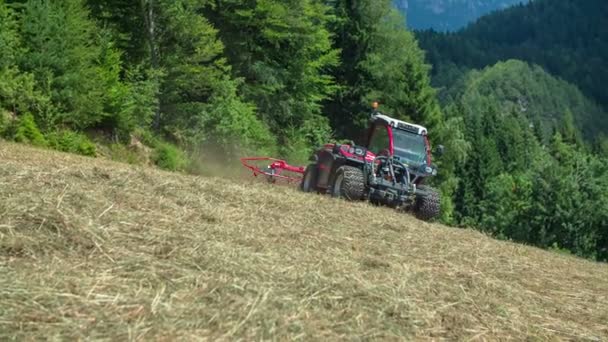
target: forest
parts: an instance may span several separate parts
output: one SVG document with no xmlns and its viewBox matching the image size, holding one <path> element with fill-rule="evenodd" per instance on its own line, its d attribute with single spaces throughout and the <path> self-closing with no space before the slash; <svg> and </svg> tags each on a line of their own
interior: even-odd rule
<svg viewBox="0 0 608 342">
<path fill-rule="evenodd" d="M 577 45 L 589 47 L 589 53 L 565 55 L 566 60 L 538 59 L 504 52 L 506 43 L 494 47 L 480 43 L 499 40 L 472 37 L 484 30 L 471 26 L 457 33 L 408 32 L 403 17 L 388 0 L 0 0 L 0 135 L 6 139 L 90 156 L 102 155 L 132 163 L 142 162 L 132 148 L 135 141 L 151 151 L 151 161 L 164 169 L 196 173 L 205 167 L 206 156 L 219 156 L 227 162 L 245 154 L 276 155 L 295 163 L 305 162 L 312 150 L 330 140 L 361 139 L 372 101 L 379 101 L 385 113 L 427 126 L 432 143 L 445 145 L 447 153 L 435 161 L 440 170 L 433 182 L 442 192 L 443 224 L 476 228 L 501 239 L 513 240 L 597 260 L 608 260 L 608 147 L 602 65 L 591 62 L 604 59 L 605 27 L 590 24 L 575 40 L 566 39 L 579 25 L 572 20 L 560 26 L 564 37 L 560 51 L 578 51 Z M 509 33 L 501 16 L 520 10 L 530 14 L 548 1 L 538 0 L 533 5 L 521 6 L 479 19 L 476 25 L 499 23 L 491 33 L 508 35 L 515 42 L 524 39 L 517 32 Z M 573 7 L 563 12 L 548 11 L 548 18 L 526 15 L 531 30 L 554 24 L 554 15 L 571 18 Z M 576 6 L 579 15 L 600 16 L 606 6 L 598 0 Z M 513 50 L 532 52 L 543 50 L 540 34 Z M 494 56 L 471 60 L 466 53 L 478 51 Z M 464 40 L 468 44 L 464 55 L 457 49 Z M 520 29 L 528 27 L 514 20 L 512 24 Z M 572 7 L 573 1 L 555 0 Z"/>
</svg>

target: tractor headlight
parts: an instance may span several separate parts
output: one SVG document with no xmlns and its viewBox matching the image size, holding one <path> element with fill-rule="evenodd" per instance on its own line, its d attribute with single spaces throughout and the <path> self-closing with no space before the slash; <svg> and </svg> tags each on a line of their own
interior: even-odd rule
<svg viewBox="0 0 608 342">
<path fill-rule="evenodd" d="M 435 167 L 431 166 L 423 166 L 422 169 L 423 169 L 425 174 L 435 176 L 437 175 L 437 169 Z"/>
<path fill-rule="evenodd" d="M 355 150 L 355 154 L 359 156 L 364 156 L 365 154 L 364 150 L 360 148 L 356 148 Z"/>
</svg>

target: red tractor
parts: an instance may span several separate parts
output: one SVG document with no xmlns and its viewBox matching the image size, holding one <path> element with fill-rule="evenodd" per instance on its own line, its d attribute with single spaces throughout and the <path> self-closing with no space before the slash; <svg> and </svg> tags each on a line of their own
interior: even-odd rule
<svg viewBox="0 0 608 342">
<path fill-rule="evenodd" d="M 437 174 L 437 170 L 431 163 L 432 153 L 427 134 L 426 128 L 389 117 L 378 112 L 376 102 L 370 118 L 370 125 L 365 146 L 358 146 L 353 143 L 345 144 L 326 144 L 311 156 L 312 163 L 305 167 L 291 166 L 284 161 L 271 158 L 242 158 L 243 164 L 253 171 L 254 175 L 265 175 L 269 181 L 285 180 L 289 182 L 299 182 L 300 189 L 305 192 L 329 193 L 331 196 L 354 201 L 367 200 L 373 203 L 411 211 L 420 219 L 429 220 L 437 217 L 440 213 L 440 197 L 438 191 L 424 183 L 426 178 Z M 260 168 L 252 163 L 257 162 L 272 162 L 269 166 Z M 443 146 L 439 145 L 434 153 L 443 154 Z M 296 177 L 285 173 L 297 174 Z"/>
<path fill-rule="evenodd" d="M 328 193 L 332 196 L 355 201 L 368 199 L 370 202 L 413 211 L 419 219 L 429 220 L 440 215 L 440 199 L 439 192 L 433 188 L 424 184 L 426 177 L 437 175 L 437 170 L 431 163 L 431 151 L 426 128 L 389 117 L 378 112 L 376 104 L 370 119 L 371 123 L 365 146 L 358 146 L 353 143 L 347 144 L 328 144 L 314 153 L 311 159 L 314 162 L 307 166 L 300 184 L 300 189 L 305 192 L 313 192 Z M 443 146 L 438 146 L 436 153 L 443 154 Z"/>
</svg>

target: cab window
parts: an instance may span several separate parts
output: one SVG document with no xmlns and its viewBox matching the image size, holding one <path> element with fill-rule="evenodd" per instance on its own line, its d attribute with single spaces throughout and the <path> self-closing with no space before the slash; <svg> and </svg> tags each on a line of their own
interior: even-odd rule
<svg viewBox="0 0 608 342">
<path fill-rule="evenodd" d="M 389 150 L 389 139 L 388 132 L 386 127 L 381 125 L 376 125 L 373 130 L 369 145 L 369 149 L 372 153 L 377 154 L 384 150 Z"/>
</svg>

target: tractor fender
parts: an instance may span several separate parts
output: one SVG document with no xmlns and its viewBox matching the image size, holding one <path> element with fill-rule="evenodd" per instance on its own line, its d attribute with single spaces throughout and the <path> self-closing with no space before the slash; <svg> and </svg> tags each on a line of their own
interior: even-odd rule
<svg viewBox="0 0 608 342">
<path fill-rule="evenodd" d="M 329 187 L 332 182 L 337 169 L 342 166 L 347 165 L 363 169 L 364 171 L 365 159 L 354 154 L 348 153 L 345 149 L 346 147 L 350 148 L 355 146 L 338 144 L 327 144 L 315 152 L 311 159 L 318 167 L 320 171 L 318 181 L 318 186 L 325 188 Z"/>
</svg>

